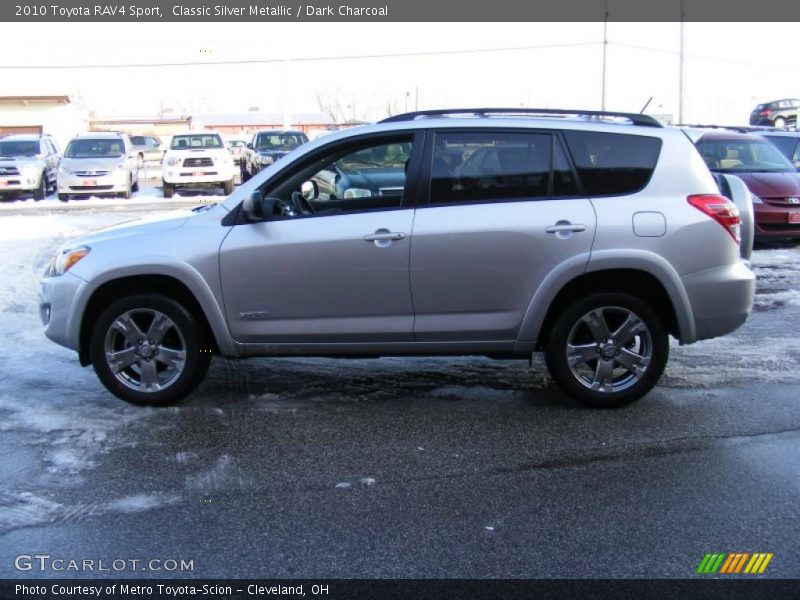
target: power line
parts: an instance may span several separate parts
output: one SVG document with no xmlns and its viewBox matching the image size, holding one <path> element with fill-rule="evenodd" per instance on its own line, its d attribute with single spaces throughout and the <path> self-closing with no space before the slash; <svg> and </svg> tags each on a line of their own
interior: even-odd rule
<svg viewBox="0 0 800 600">
<path fill-rule="evenodd" d="M 307 62 L 320 62 L 329 61 L 392 58 L 457 55 L 484 53 L 508 52 L 575 47 L 595 46 L 603 42 L 578 42 L 572 43 L 548 44 L 506 47 L 454 50 L 422 51 L 376 54 L 282 58 L 229 60 L 213 61 L 198 61 L 159 63 L 97 64 L 69 65 L 0 65 L 0 69 L 11 70 L 59 70 L 92 69 L 147 68 L 232 65 L 267 64 L 284 63 L 288 61 L 296 63 Z"/>
</svg>

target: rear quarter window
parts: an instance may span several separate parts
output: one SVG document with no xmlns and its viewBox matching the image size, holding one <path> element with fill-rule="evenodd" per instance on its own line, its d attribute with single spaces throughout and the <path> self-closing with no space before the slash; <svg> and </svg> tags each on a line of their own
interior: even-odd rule
<svg viewBox="0 0 800 600">
<path fill-rule="evenodd" d="M 662 142 L 660 138 L 625 134 L 582 131 L 564 131 L 564 136 L 586 193 L 590 196 L 602 196 L 631 194 L 642 190 L 648 183 L 651 178 L 660 154 Z"/>
</svg>

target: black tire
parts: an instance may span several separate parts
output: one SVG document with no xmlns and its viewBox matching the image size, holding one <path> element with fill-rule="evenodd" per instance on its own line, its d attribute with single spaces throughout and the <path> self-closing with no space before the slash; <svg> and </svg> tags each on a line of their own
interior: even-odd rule
<svg viewBox="0 0 800 600">
<path fill-rule="evenodd" d="M 227 196 L 228 196 L 233 193 L 235 186 L 235 182 L 233 177 L 229 180 L 224 182 L 223 185 L 223 193 Z"/>
<path fill-rule="evenodd" d="M 39 186 L 34 190 L 33 196 L 34 200 L 39 201 L 45 199 L 47 195 L 49 187 L 47 180 L 46 174 L 42 173 Z"/>
<path fill-rule="evenodd" d="M 167 183 L 163 183 L 163 197 L 166 198 L 171 198 L 173 197 L 175 192 L 175 186 Z"/>
<path fill-rule="evenodd" d="M 139 191 L 138 174 L 137 172 L 137 178 L 134 179 L 132 183 L 131 190 L 133 192 L 137 192 Z"/>
<path fill-rule="evenodd" d="M 95 323 L 90 342 L 90 352 L 95 372 L 106 389 L 122 400 L 136 405 L 167 406 L 178 402 L 190 393 L 204 378 L 211 360 L 211 353 L 203 337 L 203 327 L 181 303 L 160 294 L 143 294 L 121 298 L 114 302 L 100 314 Z M 184 347 L 185 359 L 181 371 L 170 379 L 167 386 L 157 391 L 144 391 L 130 387 L 121 381 L 106 360 L 106 347 L 107 335 L 120 337 L 118 333 L 109 334 L 112 325 L 125 314 L 142 314 L 137 324 L 144 331 L 147 327 L 147 311 L 157 311 L 171 320 L 173 326 L 164 337 L 166 341 L 170 335 L 181 341 L 176 345 Z M 166 366 L 154 357 L 146 362 L 152 361 L 155 369 L 162 368 L 160 376 L 169 372 Z M 132 374 L 135 381 L 136 373 L 127 369 L 121 369 L 123 378 Z M 126 339 L 124 349 L 131 350 L 132 346 Z M 153 335 L 151 331 L 145 331 L 145 335 Z"/>
<path fill-rule="evenodd" d="M 580 403 L 593 408 L 618 408 L 634 402 L 649 392 L 657 383 L 665 368 L 669 352 L 668 336 L 661 318 L 650 306 L 639 298 L 630 294 L 611 292 L 598 292 L 570 303 L 555 320 L 547 341 L 545 355 L 548 368 L 558 386 Z M 618 344 L 613 335 L 628 314 L 636 316 L 646 329 L 632 336 L 631 340 Z M 576 360 L 575 369 L 584 373 L 574 373 L 568 358 L 567 346 L 570 341 L 585 348 L 585 352 L 597 355 L 585 360 Z M 639 354 L 648 356 L 648 362 L 635 373 L 625 368 L 617 359 Z M 611 332 L 604 345 L 598 334 L 603 328 L 590 328 L 589 321 L 596 327 L 600 321 L 593 321 L 589 315 L 594 311 L 602 311 L 605 330 Z M 587 374 L 593 378 L 595 384 L 608 389 L 591 389 Z M 599 376 L 610 362 L 610 378 Z M 620 340 L 628 337 L 620 334 Z M 602 382 L 610 383 L 610 387 Z"/>
<path fill-rule="evenodd" d="M 244 183 L 250 179 L 250 177 L 244 165 L 244 163 L 243 162 L 240 166 L 240 172 L 241 182 Z"/>
<path fill-rule="evenodd" d="M 70 197 L 68 194 L 60 193 L 59 192 L 58 197 L 61 202 L 68 202 L 70 198 Z"/>
</svg>

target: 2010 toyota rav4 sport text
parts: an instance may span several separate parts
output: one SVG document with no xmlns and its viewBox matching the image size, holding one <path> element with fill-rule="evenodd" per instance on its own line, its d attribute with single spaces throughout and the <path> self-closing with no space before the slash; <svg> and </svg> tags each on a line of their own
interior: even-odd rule
<svg viewBox="0 0 800 600">
<path fill-rule="evenodd" d="M 203 378 L 214 352 L 228 357 L 285 356 L 485 355 L 497 358 L 527 357 L 543 349 L 551 375 L 566 392 L 588 406 L 617 407 L 639 398 L 655 385 L 667 364 L 669 334 L 686 344 L 731 332 L 745 322 L 753 302 L 755 279 L 747 264 L 752 232 L 739 247 L 742 223 L 738 203 L 752 216 L 746 189 L 734 176 L 725 184 L 743 198 L 725 196 L 687 136 L 642 115 L 558 111 L 486 109 L 413 113 L 333 134 L 304 145 L 259 173 L 223 202 L 159 218 L 150 218 L 87 235 L 60 247 L 42 281 L 41 314 L 48 338 L 77 351 L 82 365 L 92 364 L 100 380 L 114 395 L 136 404 L 165 405 L 185 397 Z"/>
</svg>

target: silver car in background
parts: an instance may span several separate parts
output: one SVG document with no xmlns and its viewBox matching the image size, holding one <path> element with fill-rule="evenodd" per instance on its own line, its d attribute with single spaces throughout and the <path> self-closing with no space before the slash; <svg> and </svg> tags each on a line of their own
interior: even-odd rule
<svg viewBox="0 0 800 600">
<path fill-rule="evenodd" d="M 215 352 L 228 357 L 291 356 L 481 355 L 506 359 L 525 359 L 541 351 L 557 384 L 577 400 L 591 407 L 619 407 L 640 398 L 655 385 L 667 364 L 670 334 L 685 345 L 731 332 L 745 322 L 753 302 L 755 277 L 748 267 L 749 241 L 742 241 L 740 210 L 722 192 L 690 140 L 678 129 L 663 127 L 651 117 L 635 114 L 529 109 L 477 109 L 412 113 L 331 134 L 307 144 L 260 172 L 220 204 L 122 225 L 73 240 L 58 249 L 42 281 L 41 314 L 47 337 L 77 352 L 82 365 L 92 364 L 102 383 L 115 395 L 135 404 L 166 405 L 186 396 L 202 379 Z M 341 183 L 334 194 L 320 187 L 323 173 L 338 173 Z"/>
<path fill-rule="evenodd" d="M 42 200 L 56 188 L 56 176 L 59 158 L 57 146 L 49 135 L 14 134 L 0 138 L 0 199 L 32 192 L 34 200 Z"/>
<path fill-rule="evenodd" d="M 59 200 L 66 201 L 75 196 L 118 195 L 130 199 L 132 192 L 138 191 L 138 159 L 127 135 L 118 133 L 93 132 L 74 137 L 67 145 L 59 163 L 57 180 Z"/>
</svg>

